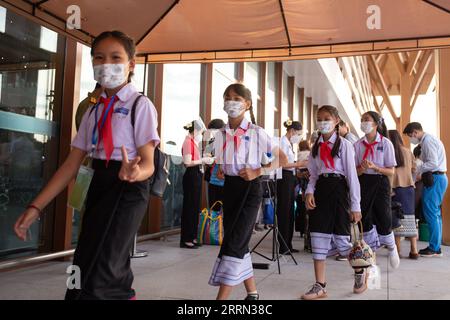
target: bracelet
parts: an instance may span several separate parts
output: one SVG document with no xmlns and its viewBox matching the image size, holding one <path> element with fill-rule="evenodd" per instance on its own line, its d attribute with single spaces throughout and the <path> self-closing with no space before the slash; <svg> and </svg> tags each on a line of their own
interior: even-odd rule
<svg viewBox="0 0 450 320">
<path fill-rule="evenodd" d="M 26 208 L 28 209 L 33 208 L 31 209 L 36 209 L 38 212 L 40 216 L 42 214 L 42 210 L 40 209 L 36 206 L 32 204 L 29 204 Z"/>
</svg>

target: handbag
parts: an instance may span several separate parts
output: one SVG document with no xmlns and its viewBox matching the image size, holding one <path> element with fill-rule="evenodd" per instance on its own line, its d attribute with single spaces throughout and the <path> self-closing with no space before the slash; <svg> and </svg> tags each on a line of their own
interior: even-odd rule
<svg viewBox="0 0 450 320">
<path fill-rule="evenodd" d="M 372 250 L 369 245 L 367 245 L 363 239 L 363 227 L 361 221 L 358 222 L 361 227 L 361 233 L 357 237 L 356 224 L 357 223 L 353 223 L 353 229 L 354 233 L 352 242 L 353 246 L 349 254 L 348 259 L 351 266 L 356 269 L 361 268 L 366 268 L 375 264 L 375 256 Z"/>
<path fill-rule="evenodd" d="M 263 220 L 264 224 L 269 225 L 273 225 L 274 223 L 274 207 L 271 198 L 266 198 L 262 201 L 264 201 L 263 216 Z"/>
<path fill-rule="evenodd" d="M 206 209 L 206 208 L 201 211 L 199 218 L 198 231 L 197 242 L 201 244 L 214 245 L 221 245 L 223 240 L 224 231 L 223 230 L 223 205 L 221 201 L 216 201 L 213 205 L 210 210 Z M 217 207 L 220 205 L 219 209 Z"/>
</svg>

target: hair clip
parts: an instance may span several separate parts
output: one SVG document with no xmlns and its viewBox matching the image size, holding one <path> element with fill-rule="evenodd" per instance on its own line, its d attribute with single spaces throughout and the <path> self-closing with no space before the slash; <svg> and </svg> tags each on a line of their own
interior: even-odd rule
<svg viewBox="0 0 450 320">
<path fill-rule="evenodd" d="M 189 122 L 185 127 L 189 129 L 192 128 L 193 125 L 192 122 Z"/>
<path fill-rule="evenodd" d="M 291 120 L 288 118 L 287 122 L 286 120 L 286 125 L 289 126 L 293 125 L 292 124 L 292 120 Z"/>
</svg>

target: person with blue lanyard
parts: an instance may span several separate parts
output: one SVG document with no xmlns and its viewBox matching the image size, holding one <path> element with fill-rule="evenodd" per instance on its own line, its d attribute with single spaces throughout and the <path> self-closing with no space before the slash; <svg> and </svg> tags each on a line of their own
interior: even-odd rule
<svg viewBox="0 0 450 320">
<path fill-rule="evenodd" d="M 136 300 L 136 294 L 132 286 L 134 279 L 130 261 L 130 250 L 134 242 L 135 236 L 147 209 L 149 198 L 149 185 L 148 180 L 154 173 L 154 150 L 160 142 L 157 129 L 158 123 L 157 111 L 149 99 L 141 95 L 131 81 L 135 64 L 135 45 L 132 39 L 120 31 L 109 31 L 102 33 L 93 40 L 91 52 L 95 80 L 105 89 L 98 102 L 84 113 L 78 133 L 72 142 L 72 149 L 67 158 L 36 198 L 32 201 L 18 218 L 14 227 L 16 235 L 23 240 L 27 240 L 27 231 L 31 225 L 42 213 L 45 207 L 77 177 L 75 184 L 89 176 L 90 181 L 82 185 L 87 194 L 82 226 L 72 265 L 79 268 L 80 286 L 67 284 L 65 300 Z"/>
<path fill-rule="evenodd" d="M 441 246 L 442 236 L 442 219 L 441 206 L 448 184 L 448 179 L 446 175 L 447 167 L 447 162 L 445 148 L 442 142 L 436 137 L 424 132 L 421 124 L 417 122 L 412 122 L 407 125 L 403 131 L 410 139 L 411 143 L 421 145 L 421 159 L 423 163 L 417 174 L 421 179 L 424 185 L 422 199 L 422 210 L 430 231 L 430 238 L 428 247 L 419 251 L 420 256 L 425 257 L 429 257 L 442 256 Z"/>
</svg>

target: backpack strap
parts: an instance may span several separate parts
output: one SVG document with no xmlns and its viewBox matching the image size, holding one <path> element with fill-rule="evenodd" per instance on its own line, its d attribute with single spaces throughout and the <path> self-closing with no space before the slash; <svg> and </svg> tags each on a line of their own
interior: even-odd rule
<svg viewBox="0 0 450 320">
<path fill-rule="evenodd" d="M 135 118 L 136 108 L 139 101 L 145 95 L 139 94 L 136 98 L 132 106 L 131 111 L 131 122 L 133 129 L 135 125 Z"/>
</svg>

